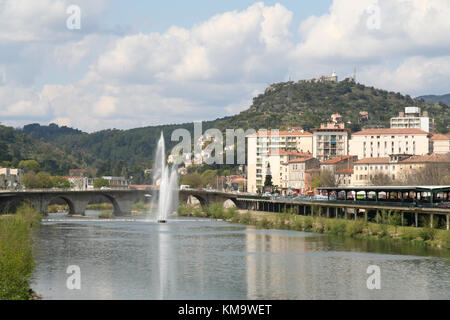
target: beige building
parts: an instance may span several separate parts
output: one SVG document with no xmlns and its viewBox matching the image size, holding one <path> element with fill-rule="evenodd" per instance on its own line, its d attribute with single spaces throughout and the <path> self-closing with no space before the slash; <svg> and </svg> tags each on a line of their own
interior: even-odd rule
<svg viewBox="0 0 450 320">
<path fill-rule="evenodd" d="M 391 155 L 390 157 L 374 158 L 365 158 L 354 163 L 354 172 L 352 176 L 352 186 L 367 186 L 372 184 L 371 181 L 376 174 L 383 174 L 388 176 L 392 180 L 401 182 L 406 180 L 409 174 L 416 170 L 423 168 L 428 164 L 436 164 L 444 169 L 450 168 L 450 153 L 446 154 L 416 155 Z"/>
<path fill-rule="evenodd" d="M 9 168 L 4 168 L 0 167 L 0 189 L 15 189 L 19 187 L 23 176 L 23 170 L 21 169 Z"/>
<path fill-rule="evenodd" d="M 434 154 L 422 156 L 413 156 L 403 160 L 399 162 L 398 168 L 398 172 L 399 180 L 404 180 L 408 175 L 412 173 L 416 170 L 421 169 L 430 164 L 434 164 L 444 169 L 449 170 L 450 166 L 450 153 L 445 154 Z"/>
<path fill-rule="evenodd" d="M 416 128 L 430 133 L 434 133 L 435 127 L 434 119 L 430 118 L 427 111 L 424 111 L 422 115 L 420 107 L 406 107 L 404 112 L 400 112 L 398 117 L 391 118 L 390 125 L 391 123 L 391 128 L 395 129 L 410 128 Z"/>
<path fill-rule="evenodd" d="M 440 134 L 436 134 L 431 137 L 432 150 L 431 151 L 432 153 L 441 154 L 445 154 L 450 152 L 450 137 L 447 135 Z"/>
<path fill-rule="evenodd" d="M 349 145 L 350 153 L 358 156 L 359 159 L 372 158 L 385 158 L 391 155 L 398 154 L 427 155 L 430 151 L 430 139 L 431 135 L 429 133 L 419 129 L 391 129 L 369 129 L 357 132 L 352 135 Z"/>
<path fill-rule="evenodd" d="M 268 165 L 270 164 L 273 184 L 281 188 L 282 172 L 282 163 L 286 163 L 292 159 L 312 154 L 312 141 L 313 137 L 312 133 L 307 132 L 303 130 L 293 129 L 285 131 L 266 131 L 262 130 L 252 135 L 247 136 L 247 188 L 248 192 L 255 193 L 263 187 Z"/>
<path fill-rule="evenodd" d="M 354 172 L 352 176 L 352 186 L 367 186 L 371 184 L 371 181 L 375 175 L 380 174 L 386 175 L 393 180 L 395 180 L 399 177 L 397 176 L 398 166 L 398 162 L 394 156 L 392 157 L 366 158 L 358 161 L 354 163 Z"/>
<path fill-rule="evenodd" d="M 291 190 L 304 195 L 307 189 L 308 175 L 308 170 L 312 169 L 316 169 L 320 167 L 320 162 L 316 159 L 312 157 L 308 157 L 306 158 L 300 158 L 291 160 L 286 164 L 285 168 L 287 168 L 287 172 L 286 176 L 287 182 L 286 188 Z"/>
<path fill-rule="evenodd" d="M 349 154 L 348 142 L 348 138 L 350 131 L 349 129 L 345 129 L 345 125 L 342 119 L 342 116 L 338 114 L 333 114 L 330 121 L 324 124 L 321 124 L 321 129 L 313 129 L 313 157 L 317 158 L 320 161 L 324 161 Z"/>
</svg>

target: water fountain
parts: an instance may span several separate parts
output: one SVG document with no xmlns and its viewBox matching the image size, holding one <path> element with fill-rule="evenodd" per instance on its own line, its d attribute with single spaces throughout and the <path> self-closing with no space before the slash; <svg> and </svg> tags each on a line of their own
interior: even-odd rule
<svg viewBox="0 0 450 320">
<path fill-rule="evenodd" d="M 178 175 L 176 165 L 170 168 L 166 162 L 165 145 L 163 133 L 161 131 L 161 136 L 157 146 L 157 151 L 154 165 L 153 184 L 155 186 L 159 186 L 159 196 L 154 198 L 157 203 L 156 219 L 158 223 L 166 223 L 170 214 L 178 208 Z"/>
</svg>

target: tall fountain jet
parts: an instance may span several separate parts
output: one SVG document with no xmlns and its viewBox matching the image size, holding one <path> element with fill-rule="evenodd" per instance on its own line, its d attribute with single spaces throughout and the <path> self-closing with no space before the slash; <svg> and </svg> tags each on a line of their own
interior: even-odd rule
<svg viewBox="0 0 450 320">
<path fill-rule="evenodd" d="M 166 223 L 170 214 L 176 210 L 178 206 L 178 175 L 176 166 L 169 167 L 166 161 L 164 136 L 161 131 L 161 136 L 157 146 L 157 151 L 154 166 L 153 185 L 159 187 L 158 197 L 154 197 L 157 201 L 157 207 L 156 218 L 159 223 Z"/>
</svg>

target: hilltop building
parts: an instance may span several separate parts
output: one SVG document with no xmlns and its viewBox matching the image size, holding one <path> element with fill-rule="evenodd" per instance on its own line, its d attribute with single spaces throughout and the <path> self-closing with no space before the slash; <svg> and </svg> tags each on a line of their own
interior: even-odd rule
<svg viewBox="0 0 450 320">
<path fill-rule="evenodd" d="M 400 112 L 398 117 L 391 118 L 390 122 L 391 128 L 395 129 L 402 128 L 416 128 L 422 130 L 426 132 L 433 133 L 435 132 L 435 126 L 434 119 L 429 117 L 428 112 L 424 111 L 421 115 L 421 109 L 418 107 L 406 107 L 404 112 Z"/>
<path fill-rule="evenodd" d="M 306 82 L 313 83 L 317 83 L 334 82 L 338 82 L 338 77 L 336 73 L 337 72 L 333 72 L 331 76 L 322 76 L 318 78 L 314 78 L 307 80 L 306 81 Z"/>
</svg>

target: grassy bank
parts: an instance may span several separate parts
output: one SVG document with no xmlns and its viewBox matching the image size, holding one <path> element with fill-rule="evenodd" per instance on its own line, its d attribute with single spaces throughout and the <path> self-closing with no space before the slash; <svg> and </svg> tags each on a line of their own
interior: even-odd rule
<svg viewBox="0 0 450 320">
<path fill-rule="evenodd" d="M 290 213 L 274 213 L 247 211 L 240 211 L 235 208 L 225 209 L 219 204 L 214 204 L 203 208 L 184 205 L 180 206 L 178 213 L 181 216 L 206 217 L 216 219 L 222 219 L 231 222 L 257 226 L 255 227 L 266 229 L 278 229 L 320 233 L 366 239 L 384 239 L 426 246 L 431 246 L 446 249 L 450 249 L 450 231 L 427 227 L 420 228 L 399 226 L 400 222 L 400 217 L 396 214 L 389 215 L 385 212 L 379 214 L 376 219 L 377 223 L 367 222 L 363 220 L 329 219 L 317 216 L 303 216 Z M 430 225 L 425 222 L 424 225 Z"/>
<path fill-rule="evenodd" d="M 34 266 L 32 243 L 32 230 L 40 224 L 41 214 L 28 205 L 24 205 L 18 209 L 16 214 L 12 215 L 0 216 L 0 300 L 27 300 L 32 298 L 33 294 L 30 288 L 30 278 L 32 274 Z"/>
</svg>

